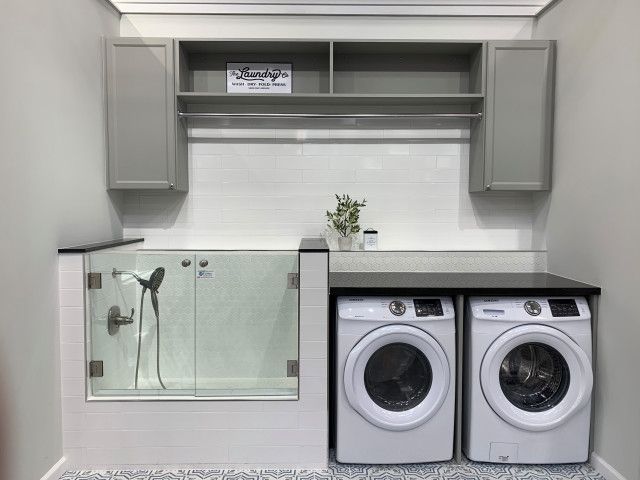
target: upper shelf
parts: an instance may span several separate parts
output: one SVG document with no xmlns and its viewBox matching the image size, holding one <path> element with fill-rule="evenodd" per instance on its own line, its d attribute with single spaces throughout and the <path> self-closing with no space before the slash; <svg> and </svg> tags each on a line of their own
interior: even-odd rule
<svg viewBox="0 0 640 480">
<path fill-rule="evenodd" d="M 359 94 L 355 93 L 279 94 L 247 94 L 225 93 L 189 92 L 180 92 L 176 97 L 187 105 L 236 106 L 307 105 L 328 105 L 341 106 L 346 104 L 360 106 L 391 106 L 395 105 L 402 106 L 457 105 L 476 105 L 484 99 L 483 94 Z"/>
<path fill-rule="evenodd" d="M 472 105 L 483 99 L 484 89 L 483 53 L 486 47 L 484 42 L 457 42 L 331 41 L 249 40 L 238 41 L 220 40 L 177 40 L 177 83 L 179 99 L 187 104 L 266 105 L 343 105 L 346 101 L 353 105 L 397 105 L 401 106 L 448 105 Z M 293 73 L 292 94 L 260 94 L 250 95 L 226 94 L 227 62 L 291 63 Z"/>
</svg>

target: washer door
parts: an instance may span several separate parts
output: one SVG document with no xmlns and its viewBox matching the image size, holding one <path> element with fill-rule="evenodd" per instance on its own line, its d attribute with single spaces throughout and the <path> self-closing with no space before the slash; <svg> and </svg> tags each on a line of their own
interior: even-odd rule
<svg viewBox="0 0 640 480">
<path fill-rule="evenodd" d="M 577 344 L 561 331 L 544 325 L 524 325 L 512 329 L 500 336 L 488 349 L 482 361 L 480 381 L 484 396 L 496 414 L 512 425 L 525 430 L 534 431 L 541 431 L 553 429 L 565 422 L 589 402 L 593 381 L 591 362 L 586 354 Z"/>
<path fill-rule="evenodd" d="M 392 325 L 379 328 L 369 333 L 352 349 L 347 358 L 344 371 L 344 384 L 347 398 L 351 406 L 370 423 L 385 429 L 397 431 L 411 430 L 429 420 L 441 408 L 449 388 L 450 378 L 449 362 L 444 351 L 437 341 L 425 332 L 417 328 L 404 325 Z"/>
</svg>

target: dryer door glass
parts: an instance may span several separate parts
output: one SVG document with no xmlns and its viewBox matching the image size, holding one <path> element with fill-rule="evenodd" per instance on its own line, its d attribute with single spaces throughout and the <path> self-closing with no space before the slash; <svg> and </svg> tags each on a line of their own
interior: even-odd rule
<svg viewBox="0 0 640 480">
<path fill-rule="evenodd" d="M 510 351 L 505 357 L 500 365 L 499 380 L 502 391 L 507 399 L 515 406 L 527 412 L 540 412 L 548 410 L 559 404 L 565 396 L 569 388 L 570 380 L 569 368 L 566 360 L 557 350 L 547 344 L 530 342 L 519 345 Z"/>
<path fill-rule="evenodd" d="M 375 404 L 387 410 L 397 412 L 409 410 L 420 404 L 426 397 L 431 387 L 433 375 L 430 364 L 424 353 L 414 346 L 404 343 L 390 343 L 380 348 L 373 353 L 367 363 L 364 372 L 364 380 L 366 391 Z"/>
</svg>

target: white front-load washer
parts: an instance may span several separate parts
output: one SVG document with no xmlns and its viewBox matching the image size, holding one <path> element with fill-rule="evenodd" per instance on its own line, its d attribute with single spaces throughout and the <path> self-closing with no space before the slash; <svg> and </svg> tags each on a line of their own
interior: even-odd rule
<svg viewBox="0 0 640 480">
<path fill-rule="evenodd" d="M 593 382 L 592 366 L 591 317 L 587 301 L 581 297 L 514 298 L 510 297 L 470 297 L 466 306 L 463 450 L 470 460 L 485 462 L 540 464 L 585 462 L 588 456 L 591 393 Z"/>
<path fill-rule="evenodd" d="M 337 301 L 336 356 L 336 460 L 345 463 L 414 463 L 447 460 L 452 458 L 453 448 L 455 389 L 455 315 L 451 298 L 431 297 L 339 297 Z"/>
</svg>

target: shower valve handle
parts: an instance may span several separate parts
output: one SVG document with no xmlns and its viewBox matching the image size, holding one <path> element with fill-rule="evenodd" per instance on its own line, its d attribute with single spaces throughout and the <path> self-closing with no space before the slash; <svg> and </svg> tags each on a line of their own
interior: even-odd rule
<svg viewBox="0 0 640 480">
<path fill-rule="evenodd" d="M 128 317 L 120 314 L 120 309 L 116 304 L 109 309 L 107 319 L 108 333 L 111 335 L 115 335 L 121 325 L 126 325 L 134 323 L 133 315 L 134 317 L 134 308 L 131 309 L 131 315 Z"/>
<path fill-rule="evenodd" d="M 130 324 L 134 322 L 133 315 L 134 317 L 134 308 L 131 308 L 131 313 L 129 317 L 117 314 L 111 314 L 109 318 L 114 324 L 119 325 L 125 325 Z"/>
</svg>

